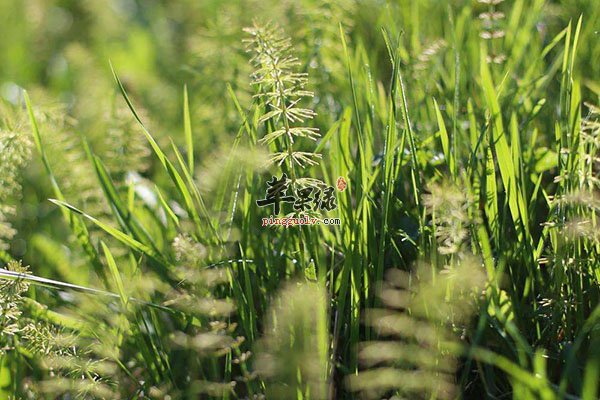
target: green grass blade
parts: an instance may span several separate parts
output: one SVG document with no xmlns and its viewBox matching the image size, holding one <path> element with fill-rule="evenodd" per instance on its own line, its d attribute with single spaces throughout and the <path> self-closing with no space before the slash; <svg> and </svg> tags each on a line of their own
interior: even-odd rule
<svg viewBox="0 0 600 400">
<path fill-rule="evenodd" d="M 527 210 L 523 196 L 521 192 L 515 166 L 506 136 L 497 92 L 494 86 L 489 68 L 484 55 L 482 55 L 481 62 L 481 77 L 487 106 L 490 113 L 491 123 L 491 135 L 490 140 L 491 144 L 495 150 L 496 159 L 500 172 L 502 182 L 507 195 L 511 216 L 516 230 L 521 238 L 525 237 L 529 243 L 531 240 L 529 233 L 529 224 Z"/>
<path fill-rule="evenodd" d="M 64 218 L 70 225 L 76 237 L 78 242 L 83 249 L 91 263 L 95 273 L 106 283 L 108 283 L 107 278 L 95 247 L 93 245 L 87 228 L 81 219 L 78 216 L 70 214 L 65 209 L 62 214 Z M 45 150 L 41 136 L 28 93 L 24 90 L 24 97 L 30 121 L 32 126 L 34 141 L 42 160 L 43 165 L 50 180 L 53 192 L 57 199 L 65 202 L 65 198 L 58 184 L 47 156 Z"/>
<path fill-rule="evenodd" d="M 184 130 L 186 146 L 187 156 L 187 161 L 190 175 L 193 175 L 195 167 L 194 164 L 194 152 L 193 137 L 190 114 L 188 94 L 187 85 L 185 85 L 184 88 L 183 105 L 184 103 Z"/>
<path fill-rule="evenodd" d="M 454 175 L 455 167 L 454 163 L 455 163 L 453 155 L 450 148 L 450 139 L 446 128 L 445 123 L 437 102 L 435 98 L 433 100 L 438 126 L 442 147 L 444 154 L 445 158 L 448 163 L 449 169 L 452 175 Z"/>
<path fill-rule="evenodd" d="M 162 277 L 172 281 L 169 271 L 170 264 L 167 260 L 163 258 L 161 254 L 144 244 L 139 242 L 130 236 L 117 229 L 116 229 L 67 203 L 56 199 L 50 199 L 51 202 L 70 211 L 86 218 L 108 234 L 117 240 L 130 248 L 147 256 L 155 262 L 151 264 L 157 266 L 157 271 Z"/>
<path fill-rule="evenodd" d="M 128 296 L 126 295 L 122 279 L 114 258 L 112 254 L 109 249 L 102 240 L 100 243 L 106 258 L 107 263 L 110 272 L 112 276 L 123 306 L 126 308 L 128 303 Z"/>
</svg>

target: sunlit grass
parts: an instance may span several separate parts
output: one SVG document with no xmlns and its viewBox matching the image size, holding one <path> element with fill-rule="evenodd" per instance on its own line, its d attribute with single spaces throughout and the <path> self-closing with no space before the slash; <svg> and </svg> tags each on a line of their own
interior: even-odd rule
<svg viewBox="0 0 600 400">
<path fill-rule="evenodd" d="M 340 1 L 247 2 L 181 2 L 171 5 L 114 2 L 113 7 L 5 3 L 18 22 L 0 30 L 25 33 L 0 42 L 8 60 L 0 71 L 0 174 L 0 398 L 300 399 L 433 398 L 596 399 L 599 393 L 600 241 L 597 214 L 600 207 L 599 19 L 600 9 L 593 1 L 462 1 L 456 2 L 402 1 L 394 3 Z M 299 189 L 335 187 L 340 176 L 348 186 L 335 191 L 335 209 L 306 211 L 311 216 L 342 219 L 342 226 L 263 227 L 261 221 L 274 211 L 257 205 L 274 177 L 288 176 L 291 195 Z M 27 48 L 33 43 L 54 55 L 53 62 Z M 298 213 L 291 203 L 282 203 L 282 215 Z M 28 70 L 16 75 L 15 64 Z"/>
</svg>

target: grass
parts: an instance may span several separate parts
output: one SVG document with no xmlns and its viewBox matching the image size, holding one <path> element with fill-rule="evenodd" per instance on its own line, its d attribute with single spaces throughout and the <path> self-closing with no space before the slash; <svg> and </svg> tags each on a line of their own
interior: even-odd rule
<svg viewBox="0 0 600 400">
<path fill-rule="evenodd" d="M 598 230 L 600 146 L 598 10 L 593 1 L 363 2 L 341 1 L 247 2 L 176 2 L 172 4 L 132 2 L 122 14 L 88 4 L 6 2 L 5 29 L 16 40 L 0 42 L 8 61 L 0 69 L 2 103 L 0 127 L 0 260 L 0 399 L 24 398 L 273 399 L 432 398 L 596 399 L 599 395 L 600 241 Z M 266 197 L 267 182 L 287 174 L 291 190 L 323 191 L 343 177 L 348 188 L 334 191 L 337 207 L 330 211 L 306 211 L 312 217 L 341 218 L 341 226 L 262 227 L 262 220 L 273 212 L 255 202 Z M 282 204 L 282 216 L 297 213 L 291 204 Z M 38 15 L 53 16 L 53 23 L 41 24 Z"/>
</svg>

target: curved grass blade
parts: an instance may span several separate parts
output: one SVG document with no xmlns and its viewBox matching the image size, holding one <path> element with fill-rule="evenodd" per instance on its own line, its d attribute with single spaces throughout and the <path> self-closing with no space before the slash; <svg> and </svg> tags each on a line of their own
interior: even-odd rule
<svg viewBox="0 0 600 400">
<path fill-rule="evenodd" d="M 72 212 L 83 216 L 89 220 L 108 234 L 132 249 L 146 255 L 149 259 L 153 261 L 150 265 L 154 266 L 156 271 L 161 277 L 166 279 L 170 282 L 175 282 L 170 273 L 169 268 L 171 264 L 153 249 L 119 230 L 114 228 L 69 204 L 63 201 L 55 199 L 49 199 L 51 202 Z"/>
<path fill-rule="evenodd" d="M 110 65 L 112 73 L 122 95 L 135 118 L 140 125 L 155 154 L 175 185 L 179 193 L 183 198 L 186 210 L 191 217 L 195 224 L 199 235 L 203 235 L 201 229 L 202 224 L 191 193 L 180 174 L 175 167 L 169 160 L 154 138 L 145 127 L 129 98 L 125 89 L 122 84 L 111 63 Z M 184 172 L 188 172 L 186 167 L 184 167 Z M 210 220 L 208 215 L 205 216 Z"/>
<path fill-rule="evenodd" d="M 105 255 L 109 269 L 113 278 L 121 300 L 123 306 L 127 308 L 128 300 L 128 296 L 126 295 L 122 279 L 119 271 L 113 256 L 109 249 L 104 242 L 101 241 L 101 246 Z"/>
<path fill-rule="evenodd" d="M 78 285 L 37 276 L 36 275 L 20 273 L 0 268 L 0 280 L 15 280 L 20 279 L 26 281 L 35 286 L 59 290 L 70 290 L 90 295 L 95 295 L 109 297 L 119 299 L 120 295 L 112 292 L 94 288 Z M 149 302 L 134 298 L 128 298 L 128 301 L 160 310 L 171 313 L 179 313 L 181 312 L 155 303 Z"/>
<path fill-rule="evenodd" d="M 96 274 L 102 279 L 104 283 L 108 283 L 107 278 L 97 252 L 91 241 L 87 228 L 81 219 L 75 215 L 64 210 L 63 215 L 64 219 L 69 223 L 79 243 L 88 257 Z M 35 144 L 40 154 L 45 170 L 49 177 L 54 194 L 61 202 L 66 200 L 58 184 L 47 156 L 43 144 L 38 125 L 36 120 L 28 93 L 24 90 L 24 97 L 29 117 L 32 127 Z"/>
<path fill-rule="evenodd" d="M 191 120 L 189 106 L 189 99 L 188 94 L 187 85 L 184 85 L 184 95 L 183 99 L 184 115 L 184 131 L 186 143 L 187 158 L 187 162 L 190 174 L 194 175 L 194 155 L 193 136 L 191 124 Z"/>
</svg>

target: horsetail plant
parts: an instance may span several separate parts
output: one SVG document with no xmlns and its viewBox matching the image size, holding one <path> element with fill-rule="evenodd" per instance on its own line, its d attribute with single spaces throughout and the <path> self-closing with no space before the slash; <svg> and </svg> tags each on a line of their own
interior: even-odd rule
<svg viewBox="0 0 600 400">
<path fill-rule="evenodd" d="M 8 250 L 10 243 L 16 232 L 12 227 L 10 221 L 10 217 L 15 213 L 15 208 L 11 202 L 18 198 L 21 192 L 21 185 L 19 182 L 19 177 L 23 167 L 26 165 L 31 153 L 31 142 L 27 136 L 22 133 L 0 127 L 0 251 L 4 251 Z"/>
<path fill-rule="evenodd" d="M 503 38 L 506 33 L 502 28 L 502 23 L 505 17 L 504 13 L 498 10 L 498 6 L 505 1 L 503 0 L 478 0 L 478 2 L 488 7 L 486 11 L 479 14 L 479 18 L 482 22 L 482 29 L 480 35 L 480 37 L 486 41 L 488 48 L 489 55 L 485 58 L 487 63 L 502 64 L 507 58 L 505 54 L 501 52 L 500 47 L 497 43 L 497 41 Z"/>
<path fill-rule="evenodd" d="M 259 141 L 265 144 L 277 143 L 276 152 L 271 155 L 271 162 L 280 165 L 284 163 L 288 165 L 293 184 L 298 178 L 296 168 L 317 165 L 316 159 L 321 159 L 321 154 L 296 150 L 294 145 L 297 138 L 307 138 L 315 141 L 320 135 L 318 129 L 305 126 L 305 121 L 311 119 L 316 115 L 314 111 L 300 106 L 300 101 L 313 97 L 313 93 L 305 89 L 308 81 L 306 73 L 298 72 L 300 60 L 291 54 L 291 38 L 285 37 L 280 28 L 275 25 L 260 25 L 256 23 L 251 27 L 244 30 L 251 36 L 246 41 L 248 51 L 254 53 L 251 61 L 257 69 L 253 74 L 253 83 L 261 89 L 256 97 L 263 99 L 267 109 L 258 121 L 267 123 L 270 131 Z"/>
<path fill-rule="evenodd" d="M 379 294 L 383 307 L 366 311 L 365 323 L 373 328 L 378 338 L 360 343 L 358 351 L 362 369 L 358 374 L 347 377 L 346 381 L 351 391 L 362 393 L 362 398 L 371 399 L 387 398 L 391 395 L 416 398 L 454 399 L 458 394 L 454 379 L 462 346 L 460 335 L 475 310 L 477 296 L 484 284 L 484 276 L 476 261 L 468 259 L 460 263 L 454 270 L 431 274 L 430 268 L 421 268 L 411 274 L 397 269 L 388 269 L 386 281 Z"/>
</svg>

